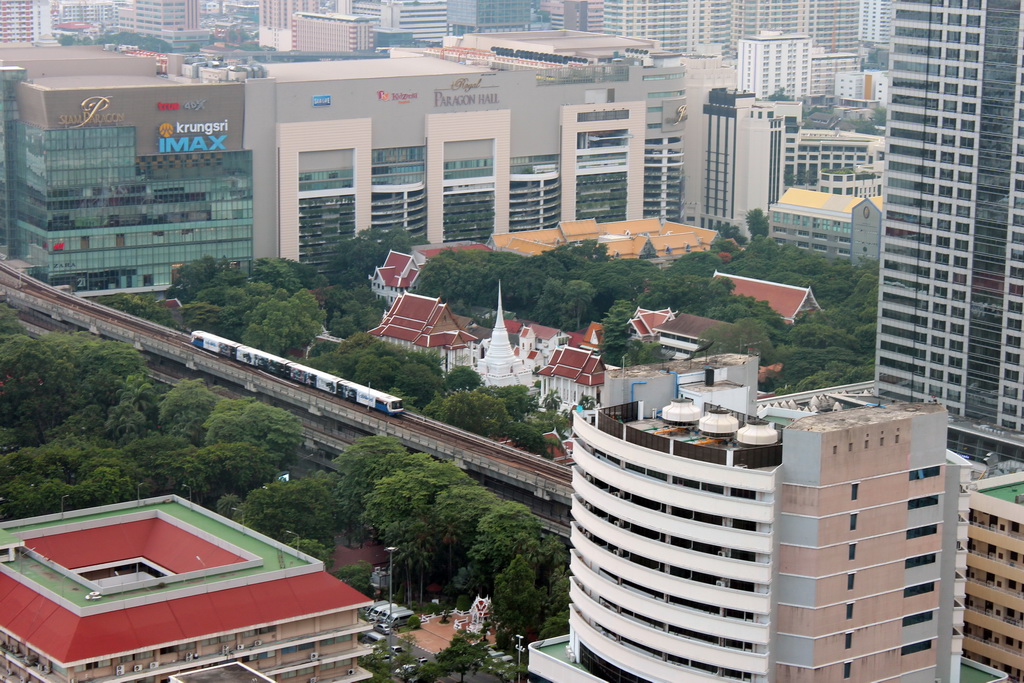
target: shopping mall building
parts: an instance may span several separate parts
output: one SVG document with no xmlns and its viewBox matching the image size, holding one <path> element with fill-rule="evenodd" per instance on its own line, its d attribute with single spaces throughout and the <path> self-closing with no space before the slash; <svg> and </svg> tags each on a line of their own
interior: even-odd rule
<svg viewBox="0 0 1024 683">
<path fill-rule="evenodd" d="M 35 275 L 82 290 L 162 289 L 170 284 L 175 267 L 206 254 L 245 265 L 254 257 L 279 256 L 324 265 L 340 239 L 366 228 L 400 226 L 433 242 L 486 238 L 489 234 L 554 226 L 561 220 L 594 218 L 607 221 L 653 217 L 679 221 L 683 193 L 682 135 L 686 117 L 684 71 L 678 55 L 660 52 L 653 41 L 557 31 L 461 37 L 457 45 L 377 59 L 260 65 L 253 68 L 170 64 L 170 77 L 157 77 L 154 60 L 102 52 L 98 47 L 0 49 L 0 108 L 6 161 L 0 160 L 0 245 L 8 258 L 24 261 Z"/>
</svg>

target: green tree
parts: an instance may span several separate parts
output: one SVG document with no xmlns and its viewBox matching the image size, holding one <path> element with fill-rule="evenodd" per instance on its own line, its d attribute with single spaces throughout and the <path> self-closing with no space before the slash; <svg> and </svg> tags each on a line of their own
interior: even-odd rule
<svg viewBox="0 0 1024 683">
<path fill-rule="evenodd" d="M 478 389 L 471 392 L 457 392 L 434 400 L 425 410 L 426 414 L 454 426 L 485 436 L 500 435 L 509 419 L 504 403 L 482 389 Z"/>
<path fill-rule="evenodd" d="M 284 290 L 289 294 L 293 294 L 301 289 L 312 289 L 326 285 L 326 280 L 313 266 L 288 259 L 278 258 L 261 258 L 254 261 L 251 281 L 267 283 L 275 290 Z"/>
<path fill-rule="evenodd" d="M 617 301 L 609 310 L 602 321 L 603 339 L 601 347 L 602 357 L 606 363 L 615 365 L 621 363 L 628 350 L 629 336 L 629 322 L 637 307 L 627 301 Z"/>
<path fill-rule="evenodd" d="M 196 445 L 202 443 L 205 435 L 204 424 L 212 412 L 219 398 L 207 389 L 202 380 L 183 380 L 177 384 L 166 394 L 160 402 L 158 414 L 162 430 L 169 435 L 182 437 Z"/>
<path fill-rule="evenodd" d="M 399 471 L 426 456 L 410 453 L 395 437 L 381 436 L 371 436 L 357 440 L 334 460 L 339 476 L 337 488 L 335 492 L 339 525 L 351 536 L 359 535 L 362 529 L 366 500 L 378 481 Z"/>
<path fill-rule="evenodd" d="M 333 476 L 321 474 L 287 482 L 275 481 L 249 492 L 244 502 L 245 520 L 246 525 L 260 532 L 287 543 L 294 536 L 313 540 L 333 549 L 335 524 L 333 492 L 335 482 Z"/>
<path fill-rule="evenodd" d="M 173 328 L 177 327 L 171 312 L 151 295 L 145 295 L 125 293 L 97 297 L 97 302 L 110 307 L 151 321 L 164 326 Z"/>
<path fill-rule="evenodd" d="M 769 223 L 767 215 L 759 208 L 754 208 L 746 212 L 745 219 L 748 232 L 752 238 L 758 236 L 767 237 L 769 234 Z"/>
<path fill-rule="evenodd" d="M 468 366 L 455 366 L 446 375 L 444 381 L 444 391 L 451 392 L 465 391 L 470 392 L 481 387 L 483 384 L 479 374 L 472 368 Z"/>
<path fill-rule="evenodd" d="M 0 303 L 0 339 L 13 335 L 20 334 L 25 334 L 25 329 L 21 323 L 17 310 L 5 303 Z"/>
<path fill-rule="evenodd" d="M 334 570 L 333 575 L 364 595 L 369 596 L 374 596 L 374 590 L 371 582 L 371 578 L 373 567 L 369 562 L 362 561 L 349 565 L 345 565 Z"/>
<path fill-rule="evenodd" d="M 436 661 L 448 674 L 456 673 L 460 675 L 460 681 L 464 681 L 466 673 L 476 673 L 488 659 L 486 645 L 469 637 L 463 631 L 454 635 L 449 646 L 437 654 Z"/>
<path fill-rule="evenodd" d="M 497 622 L 499 630 L 504 632 L 506 638 L 519 634 L 524 635 L 535 628 L 540 619 L 543 596 L 542 592 L 535 586 L 535 572 L 521 555 L 516 555 L 508 567 L 495 577 L 492 604 L 493 619 Z"/>
<path fill-rule="evenodd" d="M 241 340 L 246 344 L 280 356 L 291 348 L 304 347 L 311 343 L 314 337 L 321 332 L 326 315 L 315 298 L 309 291 L 301 290 L 288 297 L 283 289 L 278 290 L 278 294 L 259 303 L 245 318 L 247 326 Z"/>
<path fill-rule="evenodd" d="M 302 425 L 298 418 L 286 410 L 269 405 L 252 398 L 237 400 L 225 400 L 217 403 L 203 425 L 206 435 L 205 440 L 206 444 L 245 442 L 264 449 L 276 458 L 276 468 L 283 468 L 293 460 L 297 449 L 302 441 Z"/>
<path fill-rule="evenodd" d="M 475 542 L 469 552 L 469 556 L 476 564 L 481 582 L 487 587 L 491 586 L 496 575 L 508 566 L 516 555 L 532 556 L 539 546 L 541 526 L 539 519 L 535 516 L 522 504 L 509 501 L 502 501 L 490 509 L 479 521 Z"/>
<path fill-rule="evenodd" d="M 213 286 L 239 286 L 246 280 L 246 275 L 226 259 L 217 259 L 211 256 L 205 256 L 197 260 L 181 266 L 176 273 L 173 284 L 167 291 L 167 298 L 176 298 L 185 303 L 189 303 L 196 299 L 202 291 Z"/>
</svg>

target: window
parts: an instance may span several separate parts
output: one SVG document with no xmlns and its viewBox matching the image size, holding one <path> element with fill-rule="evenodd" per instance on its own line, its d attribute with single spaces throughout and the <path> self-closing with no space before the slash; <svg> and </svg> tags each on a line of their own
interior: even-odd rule
<svg viewBox="0 0 1024 683">
<path fill-rule="evenodd" d="M 851 513 L 849 521 L 849 530 L 852 531 L 856 530 L 857 526 L 857 520 L 858 516 L 857 513 Z"/>
<path fill-rule="evenodd" d="M 845 633 L 845 649 L 852 649 L 852 641 L 853 633 Z"/>
<path fill-rule="evenodd" d="M 929 611 L 903 617 L 902 624 L 905 627 L 932 620 L 933 616 L 933 613 Z"/>
<path fill-rule="evenodd" d="M 904 597 L 911 597 L 935 591 L 934 590 L 934 582 L 924 583 L 904 588 Z"/>
<path fill-rule="evenodd" d="M 905 559 L 905 568 L 908 569 L 935 563 L 937 554 L 931 553 Z"/>
<path fill-rule="evenodd" d="M 851 573 L 847 577 L 847 590 L 853 590 L 855 583 L 855 574 Z"/>
<path fill-rule="evenodd" d="M 854 560 L 856 556 L 856 545 L 857 544 L 853 543 L 848 545 L 848 560 Z"/>
<path fill-rule="evenodd" d="M 846 606 L 846 619 L 849 620 L 853 618 L 854 604 L 849 602 Z"/>
<path fill-rule="evenodd" d="M 931 649 L 932 645 L 931 641 L 924 641 L 909 645 L 906 645 L 901 648 L 901 655 L 906 655 Z"/>
<path fill-rule="evenodd" d="M 919 527 L 908 529 L 906 533 L 906 537 L 908 540 L 918 538 L 929 535 L 933 535 L 937 533 L 937 525 L 933 524 Z"/>
<path fill-rule="evenodd" d="M 859 492 L 859 483 L 852 483 L 851 486 L 851 500 L 857 500 Z"/>
<path fill-rule="evenodd" d="M 843 665 L 843 678 L 848 680 L 851 676 L 852 670 L 852 662 L 845 662 Z"/>
<path fill-rule="evenodd" d="M 911 481 L 938 476 L 940 472 L 940 466 L 934 466 L 910 471 L 909 478 Z"/>
<path fill-rule="evenodd" d="M 932 495 L 908 500 L 908 509 L 917 509 L 932 506 L 938 504 L 938 495 Z"/>
</svg>

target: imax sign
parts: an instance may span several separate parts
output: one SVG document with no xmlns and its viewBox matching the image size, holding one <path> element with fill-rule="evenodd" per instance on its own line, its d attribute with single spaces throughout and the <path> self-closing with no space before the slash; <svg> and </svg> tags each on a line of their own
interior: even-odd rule
<svg viewBox="0 0 1024 683">
<path fill-rule="evenodd" d="M 227 137 L 228 120 L 218 122 L 196 123 L 162 123 L 158 129 L 158 153 L 168 153 L 226 150 L 225 141 Z M 206 133 L 203 135 L 181 135 L 189 133 Z M 213 135 L 217 132 L 223 132 L 223 135 Z"/>
</svg>

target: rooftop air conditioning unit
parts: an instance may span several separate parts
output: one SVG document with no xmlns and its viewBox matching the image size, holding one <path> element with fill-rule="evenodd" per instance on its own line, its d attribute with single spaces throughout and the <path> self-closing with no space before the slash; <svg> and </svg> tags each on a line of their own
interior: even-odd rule
<svg viewBox="0 0 1024 683">
<path fill-rule="evenodd" d="M 115 667 L 115 675 L 119 676 L 123 675 L 125 671 L 125 667 L 123 665 L 119 665 Z"/>
<path fill-rule="evenodd" d="M 190 662 L 192 661 L 194 657 L 193 653 L 190 652 L 185 654 L 185 661 Z"/>
<path fill-rule="evenodd" d="M 143 666 L 141 664 L 137 664 L 133 666 L 133 671 L 136 672 L 140 672 L 143 670 Z"/>
<path fill-rule="evenodd" d="M 161 664 L 157 661 L 152 661 L 154 662 L 150 662 L 149 667 L 151 669 L 155 669 L 159 667 L 160 665 Z"/>
</svg>

